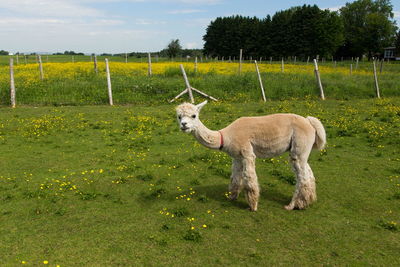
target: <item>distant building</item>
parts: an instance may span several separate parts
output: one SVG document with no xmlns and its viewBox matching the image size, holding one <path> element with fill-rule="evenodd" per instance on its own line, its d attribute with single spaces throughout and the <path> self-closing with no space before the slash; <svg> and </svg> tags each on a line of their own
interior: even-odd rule
<svg viewBox="0 0 400 267">
<path fill-rule="evenodd" d="M 397 55 L 396 52 L 396 47 L 387 47 L 385 48 L 384 49 L 384 59 L 395 60 L 400 60 L 400 55 Z"/>
</svg>

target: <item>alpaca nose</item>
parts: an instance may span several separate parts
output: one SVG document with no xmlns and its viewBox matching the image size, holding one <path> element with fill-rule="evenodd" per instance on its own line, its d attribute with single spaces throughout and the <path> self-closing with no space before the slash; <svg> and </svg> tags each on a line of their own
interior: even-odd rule
<svg viewBox="0 0 400 267">
<path fill-rule="evenodd" d="M 181 122 L 182 126 L 186 126 L 187 124 L 187 122 Z"/>
</svg>

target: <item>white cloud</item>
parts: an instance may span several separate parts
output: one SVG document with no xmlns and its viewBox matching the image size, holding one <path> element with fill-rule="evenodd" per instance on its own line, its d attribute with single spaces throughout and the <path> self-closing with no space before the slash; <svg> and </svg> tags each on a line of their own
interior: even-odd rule
<svg viewBox="0 0 400 267">
<path fill-rule="evenodd" d="M 186 49 L 193 49 L 201 47 L 195 42 L 187 42 L 189 43 L 186 43 L 182 46 Z"/>
<path fill-rule="evenodd" d="M 400 19 L 400 11 L 393 11 L 394 15 L 394 18 Z"/>
<path fill-rule="evenodd" d="M 189 14 L 196 13 L 205 12 L 204 10 L 194 9 L 184 9 L 182 10 L 173 10 L 166 12 L 169 14 Z"/>
<path fill-rule="evenodd" d="M 213 5 L 218 4 L 223 2 L 223 0 L 71 0 L 80 3 L 84 3 L 82 2 L 89 3 L 115 3 L 120 2 L 147 3 L 172 3 L 181 3 L 191 5 Z"/>
<path fill-rule="evenodd" d="M 141 19 L 136 19 L 135 22 L 136 25 L 157 25 L 166 24 L 166 22 L 162 21 L 153 20 L 147 19 L 143 19 L 139 18 Z"/>
<path fill-rule="evenodd" d="M 172 1 L 167 0 L 164 2 L 179 2 L 187 4 L 194 4 L 199 5 L 204 4 L 211 5 L 218 4 L 222 2 L 222 0 L 170 0 Z"/>
<path fill-rule="evenodd" d="M 85 52 L 103 52 L 140 51 L 144 49 L 154 51 L 162 49 L 161 43 L 177 34 L 175 29 L 168 32 L 161 30 L 167 22 L 157 18 L 153 19 L 132 15 L 133 18 L 128 15 L 118 16 L 116 9 L 103 9 L 102 3 L 143 2 L 148 3 L 171 3 L 170 14 L 190 14 L 204 12 L 201 8 L 194 5 L 209 5 L 218 3 L 222 0 L 0 0 L 0 38 L 3 48 L 10 52 L 23 51 L 43 51 L 52 52 L 70 50 Z M 193 19 L 180 22 L 183 27 L 207 26 L 210 19 Z M 199 46 L 193 41 L 198 39 L 194 38 L 184 46 L 191 49 Z M 178 6 L 174 11 L 174 6 Z"/>
<path fill-rule="evenodd" d="M 30 18 L 10 17 L 3 17 L 1 18 L 0 19 L 0 25 L 4 27 L 5 26 L 10 27 L 8 28 L 22 27 L 20 26 L 25 27 L 28 25 L 32 26 L 33 25 L 55 25 L 66 24 L 67 22 L 68 21 L 58 19 L 46 18 Z"/>
<path fill-rule="evenodd" d="M 89 17 L 102 16 L 103 12 L 93 8 L 89 8 L 84 6 L 80 4 L 65 0 L 4 0 L 0 0 L 0 8 L 10 11 L 14 14 L 19 14 L 41 16 L 60 17 Z"/>
<path fill-rule="evenodd" d="M 333 12 L 338 11 L 344 6 L 334 6 L 336 7 L 331 7 L 325 9 Z"/>
<path fill-rule="evenodd" d="M 185 26 L 196 27 L 200 27 L 204 28 L 208 26 L 213 19 L 209 18 L 195 18 L 197 19 L 192 19 L 188 20 L 185 22 Z"/>
</svg>

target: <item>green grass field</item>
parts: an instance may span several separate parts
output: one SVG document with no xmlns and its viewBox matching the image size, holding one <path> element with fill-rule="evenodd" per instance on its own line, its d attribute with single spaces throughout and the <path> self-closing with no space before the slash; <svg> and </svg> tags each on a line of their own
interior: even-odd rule
<svg viewBox="0 0 400 267">
<path fill-rule="evenodd" d="M 99 74 L 95 73 L 90 63 L 63 64 L 70 67 L 62 68 L 61 64 L 44 63 L 45 80 L 40 80 L 37 64 L 22 64 L 16 65 L 15 76 L 16 97 L 17 105 L 51 106 L 92 105 L 104 105 L 108 103 L 107 86 L 104 61 L 99 59 Z M 172 67 L 165 63 L 152 63 L 155 68 L 162 65 L 163 71 L 150 77 L 142 73 L 143 68 L 147 72 L 147 64 L 134 64 L 128 65 L 119 63 L 111 58 L 110 69 L 114 103 L 121 105 L 131 104 L 150 105 L 157 105 L 164 104 L 184 89 L 185 85 L 178 65 Z M 192 86 L 217 98 L 234 103 L 253 102 L 262 99 L 258 80 L 253 64 L 247 63 L 247 72 L 241 75 L 221 74 L 216 63 L 205 63 L 199 66 L 207 66 L 208 70 L 203 73 L 195 73 L 193 63 L 185 63 L 190 82 Z M 368 99 L 376 96 L 371 62 L 360 62 L 359 69 L 354 71 L 352 76 L 344 64 L 350 65 L 350 62 L 342 63 L 341 67 L 333 68 L 331 62 L 321 62 L 321 66 L 329 67 L 327 71 L 320 73 L 326 97 L 330 99 L 346 100 L 363 98 Z M 306 67 L 306 63 L 289 64 L 290 69 L 283 72 L 261 72 L 267 99 L 274 100 L 319 98 L 319 92 L 311 65 L 307 66 L 307 72 L 301 71 Z M 378 72 L 378 79 L 382 97 L 400 96 L 400 64 L 392 62 L 384 65 L 382 73 Z M 4 65 L 0 67 L 0 105 L 10 105 L 10 83 L 8 66 Z M 274 62 L 272 66 L 276 70 L 280 70 L 280 63 Z M 50 61 L 65 60 L 65 55 L 59 59 L 55 58 Z M 265 69 L 270 64 L 264 63 L 259 66 Z M 233 69 L 237 69 L 237 63 L 230 63 Z M 0 57 L 0 61 L 6 62 L 7 57 Z"/>
<path fill-rule="evenodd" d="M 209 103 L 202 111 L 201 120 L 212 129 L 222 128 L 240 116 L 261 115 L 279 112 L 291 112 L 319 117 L 324 124 L 328 135 L 328 146 L 326 150 L 313 152 L 309 161 L 317 180 L 318 201 L 305 211 L 286 211 L 282 207 L 289 202 L 294 188 L 294 177 L 287 162 L 288 154 L 272 159 L 257 159 L 257 172 L 262 190 L 258 212 L 249 212 L 243 195 L 235 203 L 226 198 L 230 172 L 230 158 L 218 151 L 212 151 L 200 146 L 191 136 L 180 132 L 175 119 L 174 104 L 163 104 L 159 101 L 138 105 L 117 106 L 35 107 L 23 106 L 16 109 L 0 108 L 0 261 L 2 266 L 40 266 L 47 262 L 49 266 L 252 266 L 287 265 L 295 266 L 316 265 L 362 265 L 399 266 L 400 230 L 400 98 L 395 96 L 378 100 L 366 96 L 362 99 L 320 101 L 306 95 L 302 99 L 261 102 L 251 97 L 245 101 Z"/>
</svg>

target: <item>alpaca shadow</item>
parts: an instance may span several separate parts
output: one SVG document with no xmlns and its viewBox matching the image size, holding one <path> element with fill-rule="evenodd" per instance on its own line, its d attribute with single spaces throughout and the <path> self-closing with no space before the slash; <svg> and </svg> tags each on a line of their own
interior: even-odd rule
<svg viewBox="0 0 400 267">
<path fill-rule="evenodd" d="M 247 208 L 248 205 L 244 196 L 244 191 L 241 192 L 239 197 L 236 201 L 232 201 L 225 195 L 228 191 L 228 184 L 219 184 L 221 185 L 198 186 L 195 187 L 196 193 L 200 198 L 204 197 L 215 200 L 222 203 L 224 205 L 228 205 L 227 202 L 237 207 L 242 208 Z M 286 205 L 291 201 L 291 196 L 285 195 L 281 193 L 274 188 L 268 187 L 267 189 L 263 188 L 261 189 L 260 198 L 269 201 L 278 203 L 280 205 Z"/>
</svg>

